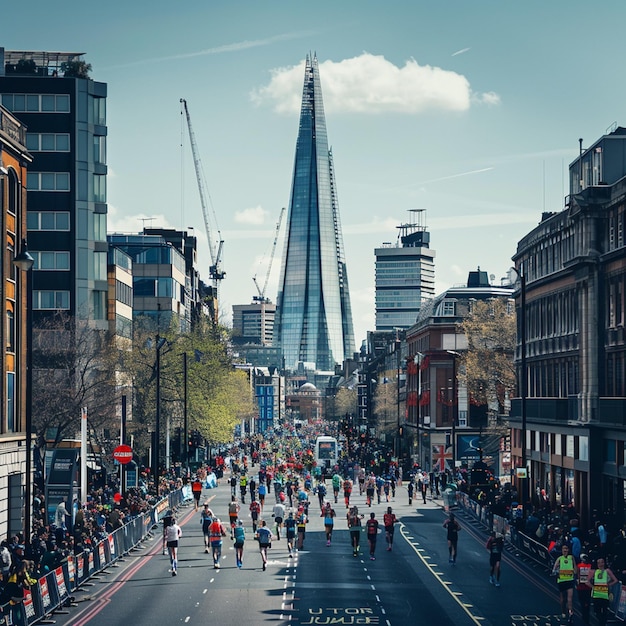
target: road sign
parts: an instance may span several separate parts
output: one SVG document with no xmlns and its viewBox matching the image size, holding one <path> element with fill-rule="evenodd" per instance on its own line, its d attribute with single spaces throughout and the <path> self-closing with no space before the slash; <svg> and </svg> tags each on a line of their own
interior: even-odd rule
<svg viewBox="0 0 626 626">
<path fill-rule="evenodd" d="M 113 455 L 114 459 L 121 464 L 126 464 L 130 462 L 133 457 L 133 453 L 131 447 L 127 445 L 120 445 L 115 448 Z"/>
</svg>

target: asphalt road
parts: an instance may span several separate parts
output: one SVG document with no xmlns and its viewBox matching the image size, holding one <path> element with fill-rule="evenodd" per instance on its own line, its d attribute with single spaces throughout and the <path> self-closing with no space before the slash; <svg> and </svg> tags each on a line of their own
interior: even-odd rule
<svg viewBox="0 0 626 626">
<path fill-rule="evenodd" d="M 485 529 L 459 513 L 461 527 L 457 565 L 449 565 L 445 530 L 442 526 L 445 516 L 438 500 L 409 505 L 405 489 L 399 487 L 394 501 L 366 506 L 364 496 L 353 495 L 352 499 L 367 519 L 373 510 L 380 523 L 387 506 L 392 506 L 401 523 L 396 528 L 393 551 L 387 552 L 384 535 L 379 533 L 375 561 L 369 559 L 365 532 L 361 534 L 361 553 L 355 558 L 352 553 L 342 500 L 335 506 L 337 517 L 332 545 L 327 548 L 317 498 L 312 499 L 304 549 L 289 559 L 285 538 L 272 543 L 267 571 L 263 571 L 257 543 L 253 541 L 247 503 L 242 508 L 247 534 L 243 569 L 237 569 L 231 541 L 225 538 L 221 570 L 213 570 L 211 556 L 204 553 L 199 514 L 191 506 L 181 509 L 178 517 L 183 531 L 179 551 L 179 572 L 175 578 L 168 573 L 169 559 L 161 553 L 160 532 L 136 552 L 75 594 L 78 606 L 69 609 L 69 613 L 55 615 L 56 623 L 69 626 L 124 624 L 159 626 L 163 624 L 259 624 L 271 622 L 302 624 L 367 624 L 387 626 L 422 625 L 547 626 L 561 623 L 555 584 L 545 573 L 508 551 L 503 558 L 501 588 L 490 585 Z M 203 492 L 217 516 L 227 520 L 227 504 L 230 499 L 230 488 L 225 485 Z M 268 525 L 274 496 L 272 492 L 266 503 Z"/>
</svg>

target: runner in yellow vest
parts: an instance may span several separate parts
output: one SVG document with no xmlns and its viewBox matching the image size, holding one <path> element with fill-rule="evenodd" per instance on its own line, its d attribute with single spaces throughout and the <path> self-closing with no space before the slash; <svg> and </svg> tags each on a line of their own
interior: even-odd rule
<svg viewBox="0 0 626 626">
<path fill-rule="evenodd" d="M 569 552 L 569 546 L 563 543 L 562 550 L 562 554 L 556 560 L 552 572 L 552 574 L 557 576 L 557 585 L 559 589 L 562 617 L 568 616 L 568 623 L 573 623 L 573 593 L 575 582 L 577 569 L 574 557 Z"/>
<path fill-rule="evenodd" d="M 601 556 L 597 560 L 597 568 L 590 577 L 588 585 L 592 586 L 592 598 L 595 612 L 599 626 L 604 626 L 607 622 L 607 615 L 609 604 L 609 587 L 619 582 L 611 570 L 605 567 L 605 561 Z"/>
</svg>

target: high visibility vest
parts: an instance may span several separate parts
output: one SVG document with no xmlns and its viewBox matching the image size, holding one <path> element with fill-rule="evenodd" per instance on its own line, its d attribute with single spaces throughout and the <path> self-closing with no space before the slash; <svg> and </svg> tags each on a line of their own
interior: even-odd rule
<svg viewBox="0 0 626 626">
<path fill-rule="evenodd" d="M 592 598 L 604 599 L 609 600 L 608 573 L 606 570 L 595 570 L 594 575 L 592 594 Z"/>
<path fill-rule="evenodd" d="M 557 579 L 557 583 L 573 581 L 575 576 L 575 564 L 574 557 L 571 555 L 566 556 L 568 557 L 562 556 L 559 557 L 559 570 Z"/>
</svg>

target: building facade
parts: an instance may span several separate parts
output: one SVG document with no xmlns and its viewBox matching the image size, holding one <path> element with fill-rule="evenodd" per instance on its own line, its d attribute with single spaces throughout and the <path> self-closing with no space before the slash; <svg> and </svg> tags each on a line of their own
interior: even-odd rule
<svg viewBox="0 0 626 626">
<path fill-rule="evenodd" d="M 24 496 L 26 459 L 25 446 L 25 437 L 27 402 L 27 323 L 27 276 L 13 265 L 13 260 L 20 252 L 22 240 L 26 238 L 27 174 L 31 159 L 26 149 L 26 130 L 19 120 L 6 109 L 0 106 L 0 214 L 5 245 L 1 263 L 2 277 L 1 283 L 2 299 L 5 304 L 5 323 L 0 326 L 3 349 L 1 356 L 0 388 L 2 392 L 0 396 L 0 536 L 7 537 L 24 530 Z"/>
<path fill-rule="evenodd" d="M 434 263 L 435 251 L 430 249 L 430 234 L 422 223 L 423 210 L 410 211 L 416 219 L 409 223 L 398 226 L 399 234 L 396 244 L 386 243 L 381 247 L 375 249 L 375 303 L 376 331 L 392 331 L 396 329 L 407 329 L 415 323 L 423 302 L 435 296 L 435 268 Z"/>
<path fill-rule="evenodd" d="M 534 502 L 539 490 L 544 489 L 553 505 L 573 503 L 579 511 L 583 527 L 590 524 L 596 512 L 610 516 L 615 528 L 625 522 L 624 499 L 626 484 L 626 176 L 626 128 L 616 128 L 584 150 L 570 166 L 570 191 L 564 211 L 544 214 L 540 223 L 519 242 L 514 260 L 525 289 L 518 292 L 519 336 L 517 359 L 520 395 L 512 404 L 512 452 L 515 465 L 520 467 L 525 456 L 529 476 L 526 493 L 529 501 Z"/>
<path fill-rule="evenodd" d="M 459 465 L 468 465 L 479 459 L 480 437 L 487 424 L 487 407 L 472 404 L 466 387 L 459 379 L 459 358 L 468 347 L 467 337 L 458 328 L 471 311 L 474 301 L 498 298 L 511 299 L 514 289 L 508 285 L 492 285 L 487 273 L 479 269 L 469 272 L 467 284 L 450 288 L 422 307 L 417 322 L 406 332 L 407 350 L 407 405 L 404 435 L 408 449 L 423 468 L 434 471 L 443 471 Z"/>
<path fill-rule="evenodd" d="M 285 246 L 278 293 L 274 342 L 282 349 L 285 369 L 294 370 L 298 363 L 311 363 L 319 370 L 329 370 L 354 354 L 354 337 L 346 265 L 344 254 L 332 154 L 329 150 L 317 58 L 307 56 L 299 131 L 296 149 Z"/>
<path fill-rule="evenodd" d="M 247 305 L 233 305 L 232 309 L 233 315 L 233 340 L 238 343 L 257 344 L 264 346 L 273 346 L 273 341 L 274 327 L 276 311 L 276 305 L 264 299 Z"/>
<path fill-rule="evenodd" d="M 26 146 L 33 156 L 33 163 L 28 174 L 28 213 L 29 251 L 36 261 L 33 270 L 33 323 L 60 310 L 77 319 L 88 320 L 95 329 L 107 330 L 107 212 L 106 109 L 107 85 L 88 78 L 89 67 L 82 59 L 84 53 L 38 52 L 9 51 L 0 48 L 0 92 L 3 104 L 27 127 Z"/>
</svg>

